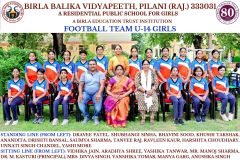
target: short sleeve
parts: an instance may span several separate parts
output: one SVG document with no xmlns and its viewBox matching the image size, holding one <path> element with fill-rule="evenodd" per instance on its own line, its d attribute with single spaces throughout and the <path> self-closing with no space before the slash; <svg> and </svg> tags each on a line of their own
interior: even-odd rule
<svg viewBox="0 0 240 160">
<path fill-rule="evenodd" d="M 77 67 L 78 63 L 77 61 L 75 64 L 75 73 L 79 72 L 78 71 L 78 65 Z"/>
<path fill-rule="evenodd" d="M 169 90 L 170 88 L 170 79 L 168 79 L 166 83 L 167 88 L 165 89 Z"/>
<path fill-rule="evenodd" d="M 108 66 L 108 73 L 110 73 L 110 71 L 113 71 L 113 62 L 112 57 L 109 61 Z"/>
<path fill-rule="evenodd" d="M 226 87 L 229 88 L 229 83 L 227 78 L 225 76 L 226 82 Z"/>
<path fill-rule="evenodd" d="M 76 68 L 74 63 L 72 61 L 72 73 L 75 73 L 76 70 L 74 69 Z"/>
<path fill-rule="evenodd" d="M 204 66 L 204 71 L 207 71 L 207 63 L 205 61 Z"/>
<path fill-rule="evenodd" d="M 205 81 L 204 89 L 207 90 L 208 90 L 208 83 L 206 79 L 204 79 Z"/>
<path fill-rule="evenodd" d="M 27 73 L 27 63 L 25 66 L 24 72 Z"/>
<path fill-rule="evenodd" d="M 160 61 L 156 61 L 154 64 L 153 68 L 157 71 L 159 72 L 160 70 Z"/>
<path fill-rule="evenodd" d="M 11 81 L 9 79 L 8 83 L 7 87 L 8 85 L 8 90 L 10 90 Z"/>
<path fill-rule="evenodd" d="M 191 70 L 191 62 L 192 61 L 188 60 L 188 65 Z"/>
<path fill-rule="evenodd" d="M 57 90 L 60 91 L 60 80 L 58 83 Z"/>
<path fill-rule="evenodd" d="M 109 84 L 111 84 L 112 85 L 116 83 L 116 80 L 112 77 L 111 79 L 110 77 Z"/>
<path fill-rule="evenodd" d="M 33 89 L 35 92 L 36 88 L 36 80 L 33 85 Z"/>
<path fill-rule="evenodd" d="M 72 84 L 73 83 L 69 82 L 68 87 L 69 90 L 72 90 Z"/>
<path fill-rule="evenodd" d="M 100 80 L 105 80 L 105 75 L 101 73 L 100 74 Z"/>
<path fill-rule="evenodd" d="M 20 86 L 20 90 L 23 91 L 24 89 L 24 80 L 21 80 Z"/>
<path fill-rule="evenodd" d="M 56 67 L 58 74 L 60 71 L 60 65 L 57 61 L 56 63 Z"/>
<path fill-rule="evenodd" d="M 125 68 L 126 72 L 130 72 L 129 71 L 130 68 L 128 59 L 125 57 L 124 58 Z"/>
<path fill-rule="evenodd" d="M 192 80 L 191 78 L 190 85 L 190 90 L 193 90 L 194 86 L 193 78 Z"/>
<path fill-rule="evenodd" d="M 105 58 L 105 70 L 108 70 L 108 60 L 105 56 L 106 60 Z"/>
<path fill-rule="evenodd" d="M 44 89 L 47 91 L 48 86 L 48 82 L 46 80 L 45 83 Z"/>
<path fill-rule="evenodd" d="M 194 60 L 191 64 L 191 66 L 192 72 L 194 69 L 194 65 L 195 67 Z"/>
<path fill-rule="evenodd" d="M 183 90 L 183 83 L 181 79 L 179 77 L 179 90 Z"/>
<path fill-rule="evenodd" d="M 212 81 L 212 86 L 215 87 L 216 87 L 216 78 L 214 77 Z"/>
<path fill-rule="evenodd" d="M 85 72 L 81 75 L 80 80 L 80 82 L 85 82 L 85 77 L 86 73 Z"/>
<path fill-rule="evenodd" d="M 43 68 L 46 72 L 46 67 L 47 63 L 46 65 L 47 62 L 45 62 L 43 66 Z"/>
</svg>

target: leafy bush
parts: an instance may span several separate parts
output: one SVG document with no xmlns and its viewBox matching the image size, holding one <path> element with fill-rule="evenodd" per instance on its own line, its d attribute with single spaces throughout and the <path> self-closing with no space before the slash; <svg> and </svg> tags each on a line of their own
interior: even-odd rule
<svg viewBox="0 0 240 160">
<path fill-rule="evenodd" d="M 233 60 L 235 62 L 240 62 L 240 56 L 235 56 Z"/>
<path fill-rule="evenodd" d="M 24 79 L 25 79 L 24 74 L 24 68 L 29 59 L 28 57 L 30 50 L 22 49 L 15 47 L 9 47 L 7 51 L 0 49 L 0 89 L 0 94 L 6 93 L 7 89 L 7 81 L 11 79 L 12 77 L 12 70 L 14 67 L 18 67 L 20 69 L 21 73 L 21 78 Z M 34 51 L 36 52 L 38 60 L 42 65 L 43 63 L 43 59 L 40 52 L 35 50 Z"/>
</svg>

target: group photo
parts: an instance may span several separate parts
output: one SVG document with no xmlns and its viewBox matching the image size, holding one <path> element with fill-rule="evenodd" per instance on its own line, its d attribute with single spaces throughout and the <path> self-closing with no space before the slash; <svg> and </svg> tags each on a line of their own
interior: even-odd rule
<svg viewBox="0 0 240 160">
<path fill-rule="evenodd" d="M 239 111 L 240 77 L 240 33 L 234 33 L 99 33 L 7 33 L 0 36 L 0 130 L 5 131 L 240 131 Z"/>
</svg>

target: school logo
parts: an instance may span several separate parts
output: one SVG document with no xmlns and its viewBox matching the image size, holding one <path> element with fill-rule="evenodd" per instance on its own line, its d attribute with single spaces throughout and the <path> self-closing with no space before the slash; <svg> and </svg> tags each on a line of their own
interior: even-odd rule
<svg viewBox="0 0 240 160">
<path fill-rule="evenodd" d="M 233 2 L 229 1 L 225 1 L 221 3 L 220 3 L 217 8 L 216 13 L 217 18 L 221 23 L 225 24 L 229 25 L 227 24 L 231 24 L 233 23 L 238 19 L 239 15 L 239 9 L 237 5 Z"/>
<path fill-rule="evenodd" d="M 13 1 L 9 1 L 11 2 L 8 2 L 3 6 L 2 11 L 2 15 L 4 19 L 8 22 L 13 23 L 15 23 L 21 20 L 24 14 L 24 10 L 21 4 L 17 2 Z"/>
</svg>

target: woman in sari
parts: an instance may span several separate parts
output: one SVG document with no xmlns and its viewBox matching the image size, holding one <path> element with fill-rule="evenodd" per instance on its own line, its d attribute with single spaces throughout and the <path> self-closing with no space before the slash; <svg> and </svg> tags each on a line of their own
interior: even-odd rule
<svg viewBox="0 0 240 160">
<path fill-rule="evenodd" d="M 129 98 L 129 94 L 132 92 L 133 82 L 129 77 L 124 76 L 124 69 L 122 65 L 117 65 L 115 69 L 115 71 L 116 75 L 109 80 L 109 83 L 107 87 L 107 92 L 108 96 L 104 102 L 106 114 L 107 123 L 108 125 L 112 125 L 114 127 L 126 127 L 126 122 L 128 114 Z"/>
<path fill-rule="evenodd" d="M 154 71 L 153 72 L 150 68 L 150 62 L 147 60 L 143 60 L 142 63 L 142 70 L 138 72 L 135 78 L 135 85 L 137 89 L 136 94 L 136 98 L 138 101 L 138 110 L 140 111 L 142 120 L 141 121 L 141 125 L 145 124 L 145 117 L 146 112 L 150 112 L 150 123 L 153 124 L 154 124 L 154 116 L 156 111 L 157 113 L 158 109 L 158 99 L 156 91 L 158 87 L 158 80 L 157 76 Z"/>
</svg>

